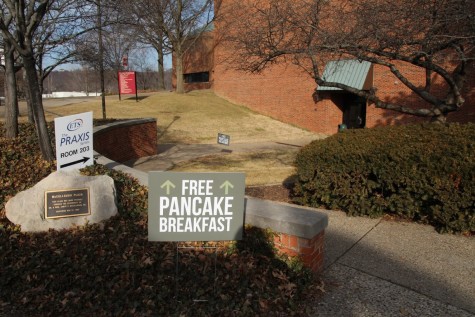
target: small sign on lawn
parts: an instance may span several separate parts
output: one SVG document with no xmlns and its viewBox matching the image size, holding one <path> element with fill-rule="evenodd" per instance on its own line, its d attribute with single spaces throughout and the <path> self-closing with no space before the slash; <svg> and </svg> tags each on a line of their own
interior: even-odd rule
<svg viewBox="0 0 475 317">
<path fill-rule="evenodd" d="M 149 172 L 149 179 L 148 241 L 211 241 L 240 240 L 242 236 L 244 217 L 244 199 L 245 173 L 191 173 L 169 172 Z"/>
<path fill-rule="evenodd" d="M 230 144 L 230 136 L 225 134 L 219 133 L 218 132 L 217 143 L 220 144 L 221 144 L 229 146 Z"/>
</svg>

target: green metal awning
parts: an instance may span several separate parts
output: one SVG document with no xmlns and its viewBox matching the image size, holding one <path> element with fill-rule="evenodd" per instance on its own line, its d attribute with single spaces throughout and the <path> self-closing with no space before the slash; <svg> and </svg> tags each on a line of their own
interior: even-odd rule
<svg viewBox="0 0 475 317">
<path fill-rule="evenodd" d="M 343 84 L 361 90 L 369 90 L 372 86 L 372 64 L 366 61 L 352 60 L 340 60 L 336 61 L 331 61 L 327 63 L 323 74 L 322 79 L 328 82 L 334 82 Z M 341 91 L 342 89 L 334 87 L 319 86 L 316 91 Z"/>
</svg>

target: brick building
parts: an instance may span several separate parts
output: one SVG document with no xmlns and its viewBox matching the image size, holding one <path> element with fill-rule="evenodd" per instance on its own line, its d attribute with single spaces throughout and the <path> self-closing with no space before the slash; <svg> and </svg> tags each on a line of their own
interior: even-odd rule
<svg viewBox="0 0 475 317">
<path fill-rule="evenodd" d="M 185 90 L 188 91 L 202 89 L 211 89 L 213 85 L 214 56 L 215 44 L 214 36 L 215 34 L 214 26 L 211 24 L 207 31 L 202 33 L 199 39 L 193 40 L 193 44 L 187 51 L 183 58 L 184 76 Z M 173 65 L 172 84 L 173 88 L 176 88 L 176 83 L 175 60 L 173 59 Z"/>
<path fill-rule="evenodd" d="M 217 95 L 237 104 L 244 105 L 255 111 L 287 123 L 293 124 L 312 131 L 329 134 L 337 133 L 339 125 L 343 123 L 349 128 L 358 128 L 426 121 L 429 119 L 378 108 L 359 97 L 343 91 L 317 86 L 314 80 L 305 72 L 291 63 L 279 63 L 271 65 L 258 74 L 253 74 L 237 70 L 228 59 L 234 53 L 230 47 L 215 39 L 221 36 L 217 25 L 216 29 L 205 33 L 188 52 L 184 61 L 185 90 L 204 89 L 212 89 Z M 368 89 L 376 88 L 384 100 L 396 102 L 403 99 L 405 104 L 419 105 L 424 102 L 383 66 L 352 60 L 333 61 L 328 59 L 325 71 L 333 74 L 335 80 L 344 83 L 349 83 L 353 88 Z M 469 70 L 464 91 L 465 103 L 460 110 L 450 113 L 447 120 L 451 122 L 475 122 L 475 68 L 473 64 Z M 407 78 L 419 85 L 424 86 L 426 71 L 413 65 L 399 62 L 398 66 Z M 443 85 L 443 81 L 434 76 L 433 87 L 437 91 L 437 85 Z M 331 73 L 331 64 L 338 65 L 338 71 Z"/>
</svg>

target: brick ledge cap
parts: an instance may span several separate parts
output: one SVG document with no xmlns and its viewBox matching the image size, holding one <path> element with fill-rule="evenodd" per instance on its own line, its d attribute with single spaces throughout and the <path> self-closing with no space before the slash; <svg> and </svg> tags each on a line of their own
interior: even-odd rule
<svg viewBox="0 0 475 317">
<path fill-rule="evenodd" d="M 262 228 L 269 228 L 274 231 L 303 238 L 307 239 L 311 239 L 324 230 L 328 225 L 328 216 L 324 213 L 315 208 L 300 206 L 248 197 L 246 197 L 245 206 L 245 223 L 253 225 Z"/>
<path fill-rule="evenodd" d="M 123 127 L 137 125 L 145 123 L 152 123 L 152 122 L 156 123 L 157 120 L 154 118 L 141 118 L 139 119 L 129 119 L 122 121 L 114 122 L 94 127 L 93 130 L 93 134 L 99 134 L 107 131 L 114 128 L 119 127 Z"/>
</svg>

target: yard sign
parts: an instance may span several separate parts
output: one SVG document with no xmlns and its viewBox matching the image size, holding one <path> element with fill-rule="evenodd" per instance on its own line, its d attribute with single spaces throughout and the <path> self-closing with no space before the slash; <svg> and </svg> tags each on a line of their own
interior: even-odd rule
<svg viewBox="0 0 475 317">
<path fill-rule="evenodd" d="M 190 173 L 168 172 L 149 172 L 149 179 L 148 241 L 211 241 L 240 240 L 242 236 L 244 217 L 244 197 L 245 173 Z"/>
<path fill-rule="evenodd" d="M 57 170 L 62 170 L 79 169 L 93 164 L 93 134 L 92 111 L 84 113 L 56 118 L 54 119 L 55 129 L 56 148 Z"/>
</svg>

